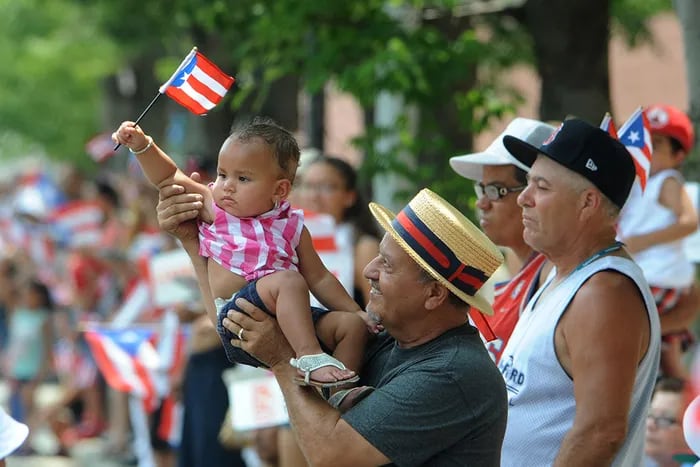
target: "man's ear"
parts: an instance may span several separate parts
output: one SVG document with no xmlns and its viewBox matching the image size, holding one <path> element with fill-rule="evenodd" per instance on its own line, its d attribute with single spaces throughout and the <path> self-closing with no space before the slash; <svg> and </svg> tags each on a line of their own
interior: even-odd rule
<svg viewBox="0 0 700 467">
<path fill-rule="evenodd" d="M 426 285 L 426 289 L 425 308 L 428 310 L 433 310 L 437 308 L 447 301 L 450 293 L 449 289 L 440 283 L 439 281 L 435 280 Z"/>
<path fill-rule="evenodd" d="M 579 200 L 579 204 L 581 211 L 581 215 L 588 218 L 596 211 L 598 207 L 602 202 L 602 196 L 599 192 L 592 188 L 584 190 Z"/>
</svg>

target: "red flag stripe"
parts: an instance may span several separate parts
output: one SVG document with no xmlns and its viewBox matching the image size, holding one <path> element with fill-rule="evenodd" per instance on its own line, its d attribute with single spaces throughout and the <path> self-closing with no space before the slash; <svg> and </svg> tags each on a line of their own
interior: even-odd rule
<svg viewBox="0 0 700 467">
<path fill-rule="evenodd" d="M 200 81 L 193 75 L 188 79 L 188 83 L 192 88 L 194 90 L 203 96 L 215 105 L 219 103 L 223 97 L 215 92 L 208 86 Z"/>
<path fill-rule="evenodd" d="M 226 75 L 222 70 L 203 55 L 198 52 L 197 55 L 197 64 L 196 66 L 209 75 L 213 79 L 220 83 L 224 87 L 228 89 L 235 81 L 233 77 Z"/>
<path fill-rule="evenodd" d="M 170 87 L 166 90 L 166 94 L 177 102 L 181 105 L 197 115 L 205 115 L 209 110 L 205 108 L 199 103 L 187 95 L 185 92 L 178 88 Z"/>
</svg>

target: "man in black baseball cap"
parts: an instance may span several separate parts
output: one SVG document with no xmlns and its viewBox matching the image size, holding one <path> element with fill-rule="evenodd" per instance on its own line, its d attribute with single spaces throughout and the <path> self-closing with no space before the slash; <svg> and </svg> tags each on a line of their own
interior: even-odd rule
<svg viewBox="0 0 700 467">
<path fill-rule="evenodd" d="M 635 179 L 635 167 L 631 156 L 623 144 L 613 138 L 606 132 L 579 119 L 571 119 L 563 122 L 539 148 L 512 136 L 505 136 L 503 140 L 506 149 L 516 158 L 530 168 L 540 153 L 588 179 L 619 208 L 623 207 Z"/>
<path fill-rule="evenodd" d="M 524 308 L 498 363 L 508 390 L 508 419 L 501 455 L 501 465 L 623 465 L 636 466 L 642 464 L 646 418 L 658 368 L 660 351 L 660 325 L 653 296 L 642 271 L 616 239 L 616 222 L 635 179 L 634 163 L 626 148 L 603 131 L 580 120 L 566 120 L 539 148 L 509 136 L 504 137 L 505 148 L 525 165 L 530 166 L 527 187 L 517 196 L 522 212 L 524 241 L 534 249 L 542 253 L 556 269 Z"/>
</svg>

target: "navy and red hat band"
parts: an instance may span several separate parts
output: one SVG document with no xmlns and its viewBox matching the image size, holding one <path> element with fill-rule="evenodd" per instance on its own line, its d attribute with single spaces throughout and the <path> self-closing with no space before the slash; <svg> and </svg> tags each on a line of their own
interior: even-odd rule
<svg viewBox="0 0 700 467">
<path fill-rule="evenodd" d="M 395 218 L 392 222 L 392 226 L 396 232 L 408 245 L 418 255 L 436 272 L 459 289 L 473 297 L 489 277 L 482 271 L 474 267 L 462 263 L 446 245 L 427 227 L 410 207 L 406 206 Z"/>
</svg>

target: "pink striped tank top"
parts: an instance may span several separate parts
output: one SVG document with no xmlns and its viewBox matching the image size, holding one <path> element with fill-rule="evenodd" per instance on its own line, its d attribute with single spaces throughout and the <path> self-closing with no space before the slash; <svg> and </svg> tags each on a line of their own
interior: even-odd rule
<svg viewBox="0 0 700 467">
<path fill-rule="evenodd" d="M 276 208 L 256 217 L 240 218 L 233 216 L 214 204 L 215 220 L 210 224 L 199 222 L 200 255 L 212 259 L 222 266 L 234 273 L 242 276 L 249 282 L 280 270 L 291 270 L 298 271 L 298 258 L 296 252 L 303 227 L 303 214 L 301 210 L 291 209 L 289 202 L 285 200 Z"/>
</svg>

